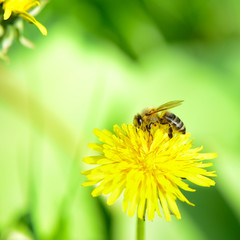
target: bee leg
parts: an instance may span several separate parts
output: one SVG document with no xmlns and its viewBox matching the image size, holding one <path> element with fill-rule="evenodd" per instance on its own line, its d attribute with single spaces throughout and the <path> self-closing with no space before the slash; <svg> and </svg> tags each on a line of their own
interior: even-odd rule
<svg viewBox="0 0 240 240">
<path fill-rule="evenodd" d="M 151 133 L 151 128 L 153 124 L 153 123 L 148 124 L 150 125 L 146 125 L 146 128 L 149 134 L 149 136 L 153 141 L 153 137 Z"/>
<path fill-rule="evenodd" d="M 173 130 L 169 122 L 170 121 L 167 121 L 163 116 L 162 119 L 161 117 L 159 122 L 161 122 L 159 123 L 163 125 L 168 124 L 169 126 L 168 135 L 170 139 L 173 137 Z"/>
<path fill-rule="evenodd" d="M 146 128 L 148 132 L 150 132 L 152 125 L 152 123 L 148 124 L 150 125 L 146 125 Z"/>
<path fill-rule="evenodd" d="M 169 125 L 168 135 L 170 139 L 173 137 L 173 130 L 171 126 Z"/>
</svg>

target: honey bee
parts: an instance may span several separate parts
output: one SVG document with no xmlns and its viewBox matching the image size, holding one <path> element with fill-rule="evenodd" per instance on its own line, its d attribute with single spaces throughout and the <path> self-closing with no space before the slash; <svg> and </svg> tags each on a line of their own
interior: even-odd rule
<svg viewBox="0 0 240 240">
<path fill-rule="evenodd" d="M 169 138 L 173 138 L 173 129 L 178 132 L 184 134 L 186 133 L 186 129 L 183 123 L 180 119 L 179 117 L 172 113 L 167 111 L 166 110 L 179 106 L 184 101 L 180 100 L 175 100 L 177 101 L 171 101 L 164 104 L 158 107 L 159 108 L 151 107 L 147 108 L 142 111 L 142 114 L 137 114 L 134 118 L 133 124 L 138 128 L 139 128 L 145 131 L 149 131 L 150 133 L 150 129 L 154 126 L 159 127 L 162 125 L 168 124 L 169 128 L 168 133 Z M 163 112 L 160 115 L 159 112 Z"/>
</svg>

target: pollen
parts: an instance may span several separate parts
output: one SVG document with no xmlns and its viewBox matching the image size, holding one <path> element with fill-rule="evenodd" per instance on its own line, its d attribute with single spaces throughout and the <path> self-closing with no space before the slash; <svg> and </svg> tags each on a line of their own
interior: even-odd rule
<svg viewBox="0 0 240 240">
<path fill-rule="evenodd" d="M 94 129 L 94 134 L 98 137 L 101 144 L 95 143 L 89 144 L 90 148 L 99 153 L 95 156 L 86 157 L 83 159 L 84 163 L 98 165 L 91 169 L 81 173 L 86 176 L 88 180 L 81 185 L 86 186 L 97 185 L 92 192 L 93 197 L 101 195 L 108 195 L 107 203 L 111 206 L 123 193 L 123 210 L 131 217 L 136 213 L 139 219 L 144 219 L 146 214 L 149 220 L 153 220 L 156 212 L 160 217 L 164 215 L 167 221 L 171 221 L 171 215 L 175 215 L 177 219 L 181 219 L 181 215 L 176 202 L 177 199 L 188 204 L 193 205 L 183 194 L 181 190 L 194 192 L 195 190 L 188 185 L 192 183 L 200 186 L 207 187 L 214 186 L 215 182 L 209 177 L 216 177 L 215 171 L 207 171 L 206 168 L 213 164 L 204 160 L 216 158 L 217 153 L 200 153 L 203 147 L 192 148 L 192 141 L 189 133 L 185 134 L 177 133 L 170 139 L 165 128 L 152 129 L 150 133 L 137 128 L 131 124 L 127 125 L 123 124 L 120 126 L 116 125 L 113 128 L 113 133 L 107 130 Z"/>
</svg>

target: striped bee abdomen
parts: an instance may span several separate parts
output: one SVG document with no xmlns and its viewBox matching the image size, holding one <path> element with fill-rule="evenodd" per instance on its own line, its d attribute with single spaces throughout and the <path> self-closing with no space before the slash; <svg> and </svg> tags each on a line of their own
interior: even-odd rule
<svg viewBox="0 0 240 240">
<path fill-rule="evenodd" d="M 184 134 L 186 133 L 186 129 L 183 122 L 181 121 L 179 117 L 178 118 L 175 114 L 168 112 L 166 112 L 163 116 L 162 118 L 166 120 L 175 130 Z"/>
</svg>

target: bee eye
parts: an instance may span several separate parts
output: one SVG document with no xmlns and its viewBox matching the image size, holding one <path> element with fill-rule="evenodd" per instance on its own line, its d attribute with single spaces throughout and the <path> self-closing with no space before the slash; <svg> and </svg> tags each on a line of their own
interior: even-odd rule
<svg viewBox="0 0 240 240">
<path fill-rule="evenodd" d="M 142 124 L 142 120 L 141 116 L 138 116 L 137 120 L 139 125 L 141 126 Z"/>
</svg>

